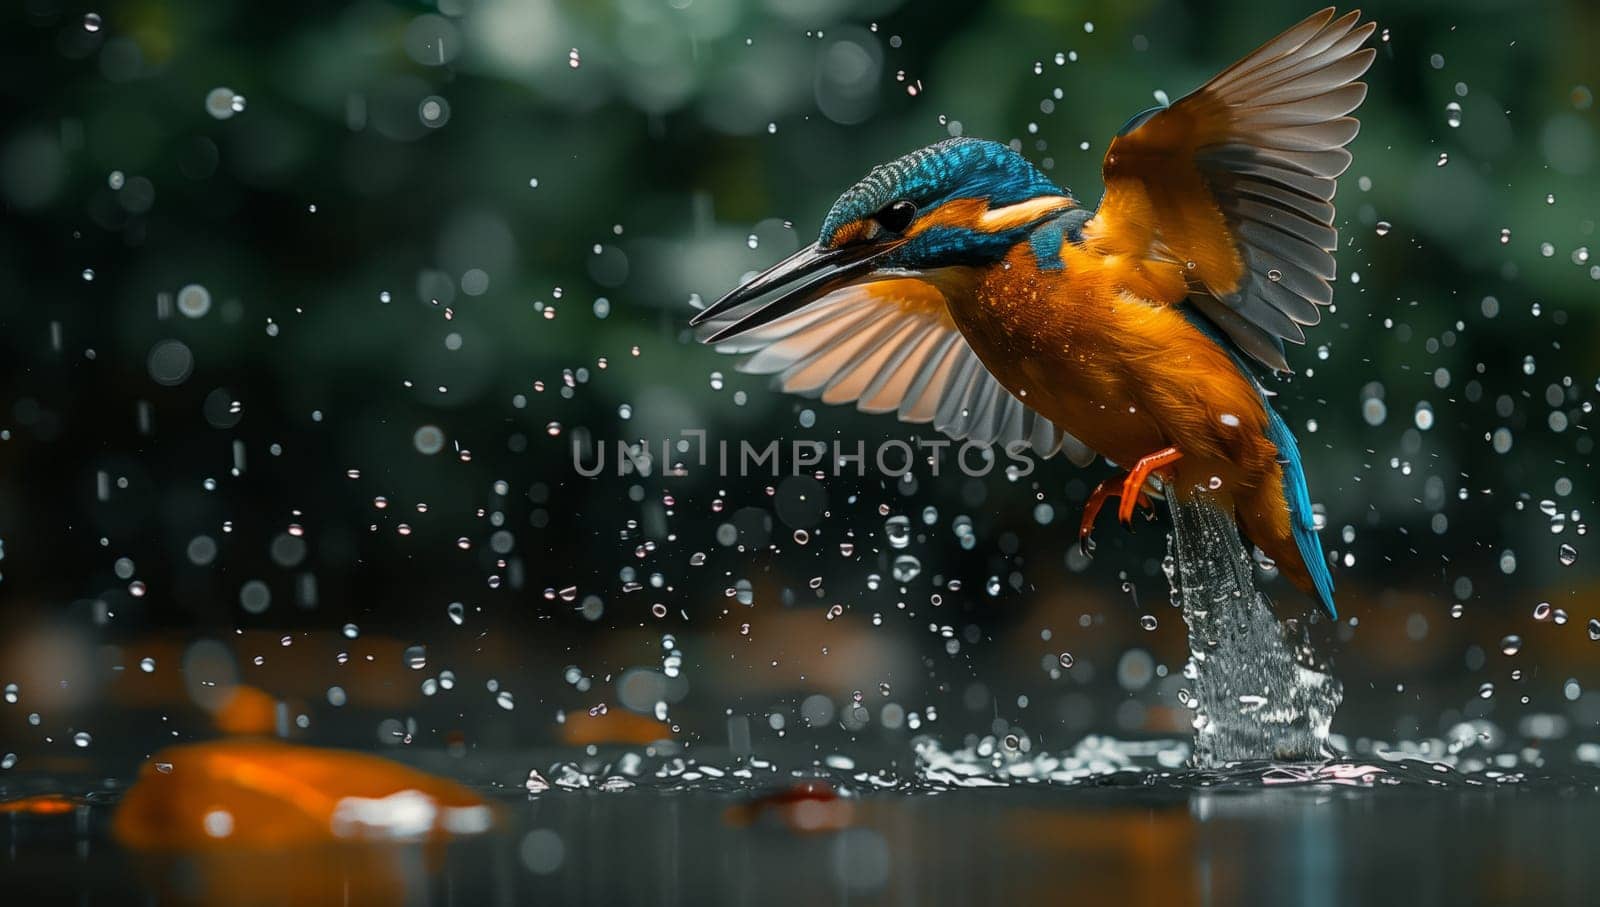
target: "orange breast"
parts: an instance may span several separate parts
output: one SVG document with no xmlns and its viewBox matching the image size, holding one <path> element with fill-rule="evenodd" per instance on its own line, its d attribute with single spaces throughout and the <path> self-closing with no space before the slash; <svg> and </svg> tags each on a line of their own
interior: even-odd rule
<svg viewBox="0 0 1600 907">
<path fill-rule="evenodd" d="M 1308 590 L 1311 584 L 1293 541 L 1277 451 L 1266 435 L 1267 414 L 1258 391 L 1229 355 L 1171 305 L 1147 300 L 1128 291 L 1130 285 L 1158 286 L 1172 277 L 1158 270 L 1130 275 L 1116 270 L 1128 266 L 1116 259 L 1064 250 L 1065 270 L 1039 272 L 1028 249 L 1021 249 L 982 280 L 973 298 L 956 304 L 952 313 L 964 336 L 997 379 L 1030 406 L 1104 456 L 1123 466 L 1170 446 L 1183 453 L 1174 468 L 1179 495 L 1201 486 L 1234 508 L 1244 534 L 1281 565 L 1289 577 Z"/>
<path fill-rule="evenodd" d="M 1093 256 L 1067 260 L 1063 271 L 1039 271 L 1028 248 L 1020 249 L 985 278 L 972 301 L 959 306 L 955 320 L 982 360 L 1012 393 L 1105 456 L 1123 465 L 1170 445 L 1185 453 L 1179 477 L 1194 473 L 1204 482 L 1215 475 L 1230 483 L 1252 486 L 1277 475 L 1275 450 L 1265 436 L 1266 417 L 1258 393 L 1228 355 L 1169 305 L 1148 302 L 1128 291 L 1129 284 L 1161 285 L 1182 274 L 1157 270 L 1131 275 L 1113 270 L 1131 266 L 1122 261 Z"/>
</svg>

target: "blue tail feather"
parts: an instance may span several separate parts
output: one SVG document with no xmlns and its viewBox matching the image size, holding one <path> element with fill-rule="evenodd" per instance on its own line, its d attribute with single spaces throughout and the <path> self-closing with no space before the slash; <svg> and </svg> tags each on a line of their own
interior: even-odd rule
<svg viewBox="0 0 1600 907">
<path fill-rule="evenodd" d="M 1333 580 L 1315 528 L 1312 505 L 1302 462 L 1296 441 L 1288 426 L 1264 397 L 1262 402 L 1268 416 L 1268 438 L 1277 447 L 1283 471 L 1284 494 L 1291 513 L 1291 529 L 1298 550 L 1321 600 L 1329 615 L 1336 620 L 1338 616 L 1334 600 Z"/>
<path fill-rule="evenodd" d="M 1188 320 L 1229 354 L 1238 369 L 1257 386 L 1268 421 L 1267 430 L 1268 438 L 1277 449 L 1283 473 L 1283 490 L 1290 512 L 1291 530 L 1297 549 L 1308 572 L 1322 604 L 1332 618 L 1337 619 L 1338 615 L 1334 600 L 1333 579 L 1315 527 L 1312 504 L 1303 465 L 1296 440 L 1287 424 L 1271 405 L 1251 368 L 1214 326 L 1198 311 L 1185 307 L 1184 313 Z"/>
</svg>

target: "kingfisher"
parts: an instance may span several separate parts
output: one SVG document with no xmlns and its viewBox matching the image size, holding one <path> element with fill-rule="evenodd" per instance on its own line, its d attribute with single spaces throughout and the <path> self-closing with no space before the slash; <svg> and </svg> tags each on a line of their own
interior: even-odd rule
<svg viewBox="0 0 1600 907">
<path fill-rule="evenodd" d="M 1301 456 L 1292 432 L 1272 406 L 1262 376 L 1290 374 L 1284 342 L 1301 343 L 1333 299 L 1336 180 L 1347 168 L 1373 49 L 1364 46 L 1376 25 L 1328 8 L 1293 26 L 1176 102 L 1134 115 L 1109 143 L 1102 164 L 1104 195 L 1089 209 L 1006 144 L 966 137 L 950 138 L 874 168 L 832 204 L 815 242 L 743 283 L 693 317 L 704 341 L 743 356 L 742 371 L 775 375 L 779 389 L 935 427 L 951 437 L 1088 464 L 1101 457 L 1121 469 L 1089 494 L 1078 533 L 1085 549 L 1098 511 L 1112 497 L 1125 526 L 1152 495 L 1206 496 L 1232 513 L 1242 534 L 1336 619 L 1333 580 L 1316 529 Z"/>
</svg>

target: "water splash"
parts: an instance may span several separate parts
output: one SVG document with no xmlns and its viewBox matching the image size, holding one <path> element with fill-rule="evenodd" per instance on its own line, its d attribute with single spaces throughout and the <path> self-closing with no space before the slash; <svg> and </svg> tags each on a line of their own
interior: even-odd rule
<svg viewBox="0 0 1600 907">
<path fill-rule="evenodd" d="M 1189 630 L 1190 660 L 1183 671 L 1192 686 L 1186 705 L 1194 711 L 1195 740 L 1192 763 L 1197 768 L 1213 768 L 1228 763 L 1259 760 L 1320 761 L 1336 756 L 1328 741 L 1332 717 L 1342 699 L 1342 684 L 1314 662 L 1302 622 L 1279 625 L 1269 600 L 1254 587 L 1252 563 L 1229 514 L 1198 486 L 1186 501 L 1168 494 L 1174 529 L 1169 539 L 1169 579 Z"/>
<path fill-rule="evenodd" d="M 1015 745 L 1012 739 L 988 734 L 953 746 L 932 735 L 919 735 L 911 741 L 913 757 L 909 762 L 886 750 L 856 758 L 837 751 L 819 759 L 811 747 L 791 748 L 768 757 L 733 758 L 722 752 L 707 751 L 702 759 L 684 752 L 628 749 L 582 754 L 566 751 L 546 753 L 522 786 L 530 797 L 560 796 L 577 792 L 680 793 L 744 795 L 767 792 L 798 783 L 821 783 L 841 798 L 875 794 L 925 795 L 975 789 L 1044 788 L 1059 790 L 1134 788 L 1184 797 L 1198 791 L 1253 791 L 1290 788 L 1331 789 L 1445 788 L 1467 790 L 1505 787 L 1600 790 L 1600 743 L 1553 747 L 1509 734 L 1484 719 L 1458 724 L 1445 737 L 1388 741 L 1332 735 L 1324 744 L 1335 757 L 1313 761 L 1258 759 L 1201 766 L 1194 763 L 1192 742 L 1178 738 L 1126 739 L 1091 733 L 1065 749 Z M 430 771 L 459 766 L 450 756 L 415 754 Z M 506 754 L 490 761 L 505 764 L 509 776 L 522 777 L 521 756 Z"/>
</svg>

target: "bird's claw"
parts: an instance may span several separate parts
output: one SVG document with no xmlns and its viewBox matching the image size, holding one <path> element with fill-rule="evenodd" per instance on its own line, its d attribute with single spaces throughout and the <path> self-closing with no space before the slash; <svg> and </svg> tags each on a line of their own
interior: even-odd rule
<svg viewBox="0 0 1600 907">
<path fill-rule="evenodd" d="M 1131 528 L 1132 518 L 1137 507 L 1144 507 L 1154 516 L 1154 503 L 1144 487 L 1151 475 L 1181 458 L 1181 453 L 1170 447 L 1141 458 L 1125 475 L 1109 477 L 1097 485 L 1086 502 L 1079 530 L 1079 550 L 1087 557 L 1092 556 L 1091 536 L 1094 523 L 1100 510 L 1109 498 L 1119 498 L 1118 517 L 1123 524 Z"/>
<path fill-rule="evenodd" d="M 1119 519 L 1126 525 L 1130 525 L 1136 506 L 1142 503 L 1153 508 L 1147 494 L 1142 490 L 1152 474 L 1181 459 L 1182 453 L 1173 447 L 1169 447 L 1143 457 L 1130 469 L 1123 480 L 1118 513 Z"/>
<path fill-rule="evenodd" d="M 1079 542 L 1080 550 L 1086 558 L 1092 556 L 1091 536 L 1094 523 L 1100 510 L 1108 498 L 1116 494 L 1113 483 L 1117 481 L 1116 476 L 1100 482 L 1091 493 L 1085 504 L 1079 531 Z"/>
<path fill-rule="evenodd" d="M 1142 490 L 1135 495 L 1136 501 L 1135 506 L 1127 508 L 1129 515 L 1125 517 L 1122 514 L 1123 509 L 1119 504 L 1119 519 L 1125 527 L 1131 529 L 1133 525 L 1132 520 L 1132 513 L 1141 508 L 1147 511 L 1146 520 L 1154 519 L 1154 504 L 1148 493 Z"/>
</svg>

